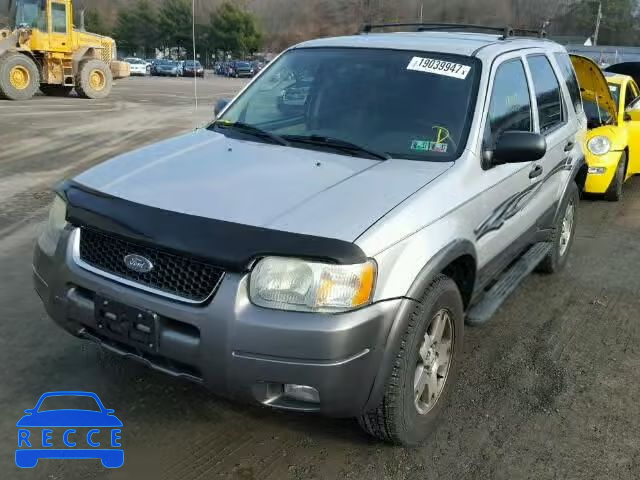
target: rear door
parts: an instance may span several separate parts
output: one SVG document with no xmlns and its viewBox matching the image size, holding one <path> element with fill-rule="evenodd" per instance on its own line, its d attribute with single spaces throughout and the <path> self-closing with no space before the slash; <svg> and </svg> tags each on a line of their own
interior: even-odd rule
<svg viewBox="0 0 640 480">
<path fill-rule="evenodd" d="M 526 55 L 530 87 L 534 98 L 534 109 L 536 120 L 535 130 L 545 137 L 547 144 L 547 153 L 543 158 L 533 163 L 528 177 L 532 188 L 532 213 L 536 218 L 540 229 L 551 228 L 566 179 L 568 162 L 576 152 L 580 152 L 579 139 L 576 134 L 579 130 L 575 106 L 561 85 L 558 74 L 554 68 L 551 58 L 543 52 Z"/>
</svg>

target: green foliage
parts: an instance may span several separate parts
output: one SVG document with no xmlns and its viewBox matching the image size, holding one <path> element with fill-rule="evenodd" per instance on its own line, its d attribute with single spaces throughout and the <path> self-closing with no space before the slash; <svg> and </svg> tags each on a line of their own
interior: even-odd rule
<svg viewBox="0 0 640 480">
<path fill-rule="evenodd" d="M 259 30 L 254 16 L 227 1 L 220 6 L 211 16 L 209 25 L 208 38 L 209 46 L 215 49 L 226 52 L 231 52 L 235 55 L 244 56 L 255 52 L 261 47 L 262 41 L 262 36 Z"/>
<path fill-rule="evenodd" d="M 85 30 L 92 33 L 109 36 L 111 33 L 109 28 L 106 24 L 102 16 L 98 10 L 89 9 L 85 11 Z"/>
<path fill-rule="evenodd" d="M 191 45 L 192 31 L 192 13 L 191 4 L 186 0 L 164 0 L 158 15 L 158 25 L 161 33 L 160 38 L 162 42 L 165 46 L 181 46 L 187 48 Z"/>
<path fill-rule="evenodd" d="M 115 31 L 116 40 L 124 47 L 133 50 L 143 47 L 145 56 L 155 48 L 159 42 L 159 35 L 157 15 L 148 0 L 138 0 L 126 7 L 121 8 L 118 13 Z"/>
</svg>

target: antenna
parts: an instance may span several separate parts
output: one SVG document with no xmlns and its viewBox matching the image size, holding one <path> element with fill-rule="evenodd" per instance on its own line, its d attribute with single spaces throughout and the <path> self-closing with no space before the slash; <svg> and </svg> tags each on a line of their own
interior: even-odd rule
<svg viewBox="0 0 640 480">
<path fill-rule="evenodd" d="M 195 25 L 195 0 L 192 0 L 192 38 L 193 56 L 194 80 L 194 89 L 195 109 L 197 113 L 198 107 L 198 101 L 197 80 L 196 57 L 196 48 Z"/>
</svg>

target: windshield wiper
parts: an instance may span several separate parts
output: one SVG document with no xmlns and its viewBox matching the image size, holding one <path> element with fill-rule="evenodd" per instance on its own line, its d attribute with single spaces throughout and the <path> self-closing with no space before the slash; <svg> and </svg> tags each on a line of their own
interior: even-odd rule
<svg viewBox="0 0 640 480">
<path fill-rule="evenodd" d="M 286 135 L 282 137 L 291 143 L 300 143 L 331 148 L 343 151 L 364 155 L 382 160 L 388 160 L 392 158 L 387 152 L 380 152 L 343 140 L 335 138 L 317 135 L 302 136 L 300 135 Z"/>
<path fill-rule="evenodd" d="M 237 122 L 229 123 L 221 121 L 217 121 L 211 126 L 226 129 L 231 129 L 263 139 L 271 141 L 272 143 L 284 146 L 289 146 L 289 142 L 285 138 L 261 129 L 255 126 L 241 122 Z"/>
</svg>

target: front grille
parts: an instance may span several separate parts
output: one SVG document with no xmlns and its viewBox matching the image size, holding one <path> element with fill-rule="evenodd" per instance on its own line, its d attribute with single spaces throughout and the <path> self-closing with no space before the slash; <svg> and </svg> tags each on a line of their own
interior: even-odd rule
<svg viewBox="0 0 640 480">
<path fill-rule="evenodd" d="M 141 245 L 112 234 L 107 234 L 90 228 L 81 228 L 79 254 L 82 261 L 95 268 L 107 273 L 151 289 L 192 302 L 204 302 L 212 295 L 220 282 L 224 273 L 222 269 L 184 256 L 179 256 L 157 248 Z M 147 273 L 138 273 L 128 268 L 125 264 L 124 259 L 126 255 L 139 255 L 145 257 L 153 264 L 153 269 Z"/>
</svg>

